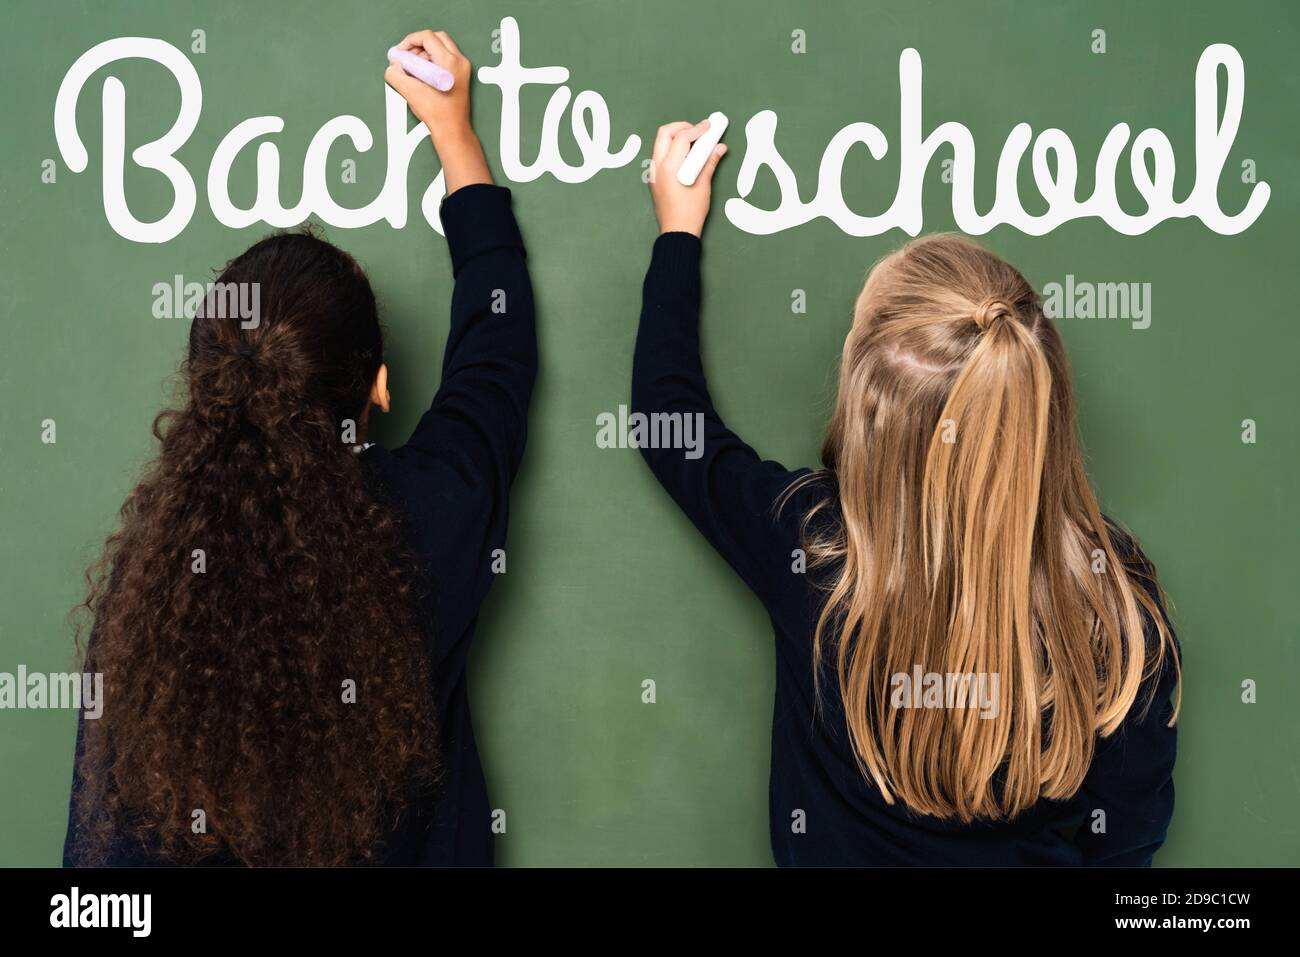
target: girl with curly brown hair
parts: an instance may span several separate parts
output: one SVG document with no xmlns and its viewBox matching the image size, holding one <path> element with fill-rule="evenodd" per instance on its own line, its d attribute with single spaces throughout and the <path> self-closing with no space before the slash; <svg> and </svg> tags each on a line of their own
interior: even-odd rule
<svg viewBox="0 0 1300 957">
<path fill-rule="evenodd" d="M 526 418 L 537 361 L 531 288 L 508 191 L 493 184 L 469 115 L 470 65 L 447 34 L 422 30 L 401 46 L 453 72 L 456 86 L 441 94 L 391 66 L 384 77 L 428 128 L 444 172 L 447 197 L 440 209 L 456 278 L 441 386 L 406 445 L 391 451 L 365 441 L 370 410 L 389 408 L 388 374 L 374 295 L 360 266 L 345 252 L 310 234 L 275 235 L 256 244 L 225 267 L 216 288 L 257 288 L 257 321 L 229 320 L 210 308 L 193 320 L 184 370 L 187 398 L 154 424 L 161 451 L 122 507 L 122 519 L 93 574 L 86 604 L 93 616 L 85 669 L 105 676 L 104 714 L 80 722 L 65 864 L 242 864 L 246 865 L 491 864 L 493 855 L 490 812 L 466 697 L 466 662 L 478 612 L 505 540 L 508 493 L 525 446 Z"/>
</svg>

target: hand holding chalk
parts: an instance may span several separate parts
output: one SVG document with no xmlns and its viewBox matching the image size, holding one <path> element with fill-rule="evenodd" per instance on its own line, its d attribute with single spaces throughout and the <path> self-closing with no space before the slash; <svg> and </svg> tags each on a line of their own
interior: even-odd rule
<svg viewBox="0 0 1300 957">
<path fill-rule="evenodd" d="M 472 124 L 470 104 L 472 65 L 447 31 L 426 29 L 411 33 L 388 51 L 389 62 L 384 74 L 384 81 L 406 101 L 415 117 L 426 127 L 441 165 L 445 194 L 449 196 L 466 185 L 492 183 L 492 176 Z"/>
<path fill-rule="evenodd" d="M 453 88 L 455 81 L 453 74 L 438 65 L 411 52 L 395 47 L 388 49 L 388 59 L 398 64 L 406 74 L 419 80 L 441 92 L 447 92 Z"/>
<path fill-rule="evenodd" d="M 721 139 L 730 121 L 724 113 L 714 111 L 708 118 L 709 127 L 694 143 L 690 151 L 679 168 L 677 174 L 678 182 L 685 186 L 693 186 L 714 148 Z"/>
<path fill-rule="evenodd" d="M 471 65 L 445 31 L 422 30 L 409 35 L 387 51 L 388 63 L 384 75 L 385 82 L 406 100 L 415 116 L 424 123 L 435 139 L 463 136 L 470 128 L 469 98 L 471 83 Z"/>
<path fill-rule="evenodd" d="M 661 233 L 680 232 L 701 236 L 711 203 L 713 177 L 718 164 L 727 147 L 719 141 L 727 125 L 727 116 L 715 112 L 706 120 L 694 124 L 682 121 L 665 124 L 657 132 L 652 152 L 649 185 Z"/>
</svg>

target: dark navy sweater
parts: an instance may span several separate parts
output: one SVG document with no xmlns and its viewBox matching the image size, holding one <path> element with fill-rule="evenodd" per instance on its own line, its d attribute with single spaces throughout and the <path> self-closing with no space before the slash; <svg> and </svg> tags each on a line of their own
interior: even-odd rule
<svg viewBox="0 0 1300 957">
<path fill-rule="evenodd" d="M 834 675 L 822 671 L 820 714 L 816 707 L 812 637 L 822 599 L 808 575 L 792 572 L 792 551 L 800 546 L 800 521 L 818 499 L 836 499 L 830 485 L 816 481 L 799 492 L 778 513 L 772 508 L 781 494 L 808 469 L 790 471 L 774 461 L 765 461 L 724 425 L 710 399 L 699 351 L 700 239 L 682 232 L 659 236 L 643 286 L 643 305 L 634 361 L 632 408 L 643 413 L 703 414 L 703 456 L 687 459 L 682 449 L 642 448 L 644 457 L 671 497 L 763 603 L 775 630 L 776 674 L 769 795 L 770 836 L 778 865 L 1147 865 L 1164 838 L 1173 807 L 1174 730 L 1167 727 L 1176 672 L 1168 666 L 1146 688 L 1156 695 L 1144 718 L 1137 706 L 1117 733 L 1100 742 L 1081 791 L 1065 802 L 1043 800 L 1009 822 L 962 822 L 914 814 L 899 802 L 890 806 L 857 768 Z M 1095 811 L 1105 811 L 1105 833 L 1094 833 Z M 803 820 L 806 832 L 796 834 L 795 819 Z M 1156 638 L 1148 621 L 1148 643 Z"/>
<path fill-rule="evenodd" d="M 373 445 L 360 454 L 378 494 L 392 506 L 416 561 L 427 631 L 442 771 L 437 791 L 410 807 L 382 845 L 379 862 L 390 865 L 492 865 L 493 839 L 485 780 L 476 748 L 467 693 L 466 666 L 480 606 L 493 580 L 493 551 L 505 546 L 509 491 L 525 447 L 527 413 L 537 365 L 533 299 L 521 236 L 511 210 L 509 190 L 491 185 L 469 185 L 446 198 L 441 213 L 455 277 L 449 334 L 438 391 L 406 444 L 392 451 Z M 107 863 L 113 866 L 146 866 L 160 863 L 150 849 L 123 839 L 114 842 Z M 71 813 L 63 858 L 66 867 L 80 862 Z M 74 767 L 73 806 L 82 780 Z"/>
</svg>

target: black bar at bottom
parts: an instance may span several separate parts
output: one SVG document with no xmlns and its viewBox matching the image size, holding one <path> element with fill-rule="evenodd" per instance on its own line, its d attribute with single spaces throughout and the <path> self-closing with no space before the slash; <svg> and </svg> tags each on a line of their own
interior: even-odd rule
<svg viewBox="0 0 1300 957">
<path fill-rule="evenodd" d="M 417 948 L 496 946 L 505 936 L 546 945 L 600 933 L 610 948 L 641 942 L 697 947 L 707 936 L 735 941 L 756 935 L 770 948 L 783 938 L 802 951 L 836 940 L 873 948 L 901 932 L 918 945 L 963 938 L 989 945 L 1001 939 L 1029 940 L 1040 931 L 1068 941 L 1098 937 L 1172 939 L 1195 934 L 1226 944 L 1259 928 L 1278 932 L 1290 921 L 1282 915 L 1297 875 L 1290 869 L 1012 870 L 820 870 L 796 872 L 753 869 L 510 869 L 455 871 L 388 870 L 102 870 L 0 869 L 0 916 L 7 943 L 37 935 L 51 940 L 75 935 L 77 945 L 153 940 L 174 944 L 262 943 L 279 940 L 337 945 L 351 939 L 402 941 L 410 937 Z"/>
</svg>

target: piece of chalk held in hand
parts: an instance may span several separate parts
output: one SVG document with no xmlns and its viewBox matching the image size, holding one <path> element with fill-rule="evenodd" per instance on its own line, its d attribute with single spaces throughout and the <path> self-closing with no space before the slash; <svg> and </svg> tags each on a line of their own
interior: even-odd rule
<svg viewBox="0 0 1300 957">
<path fill-rule="evenodd" d="M 393 47 L 388 50 L 388 60 L 397 62 L 405 73 L 442 92 L 450 91 L 454 84 L 454 77 L 452 73 L 434 63 L 408 51 Z"/>
<path fill-rule="evenodd" d="M 727 116 L 719 112 L 714 112 L 708 117 L 709 127 L 695 142 L 677 172 L 677 179 L 683 186 L 692 186 L 724 133 L 729 122 Z"/>
</svg>

